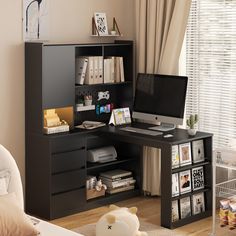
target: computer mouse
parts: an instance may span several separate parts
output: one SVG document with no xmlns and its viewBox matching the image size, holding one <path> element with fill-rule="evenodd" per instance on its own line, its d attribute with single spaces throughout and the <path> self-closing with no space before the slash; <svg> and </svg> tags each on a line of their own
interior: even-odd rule
<svg viewBox="0 0 236 236">
<path fill-rule="evenodd" d="M 173 137 L 173 135 L 171 134 L 166 134 L 162 137 L 167 138 Z"/>
</svg>

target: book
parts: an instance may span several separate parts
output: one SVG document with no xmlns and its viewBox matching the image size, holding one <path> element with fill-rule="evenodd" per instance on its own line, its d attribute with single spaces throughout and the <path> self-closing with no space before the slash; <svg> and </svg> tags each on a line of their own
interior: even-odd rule
<svg viewBox="0 0 236 236">
<path fill-rule="evenodd" d="M 120 169 L 116 169 L 114 170 L 113 170 L 105 172 L 100 173 L 101 178 L 102 177 L 106 177 L 112 179 L 120 178 L 121 177 L 129 176 L 133 173 L 130 171 L 128 171 Z"/>
<path fill-rule="evenodd" d="M 193 158 L 193 163 L 197 163 L 203 161 L 204 161 L 204 144 L 202 138 L 201 140 L 197 140 L 192 142 L 192 146 Z"/>
<path fill-rule="evenodd" d="M 109 194 L 113 194 L 126 191 L 134 189 L 136 187 L 134 185 L 128 185 L 130 186 L 125 186 L 118 188 L 112 189 L 108 189 L 105 191 Z"/>
<path fill-rule="evenodd" d="M 179 213 L 178 200 L 174 200 L 173 202 L 172 200 L 172 222 L 178 221 L 179 219 Z"/>
<path fill-rule="evenodd" d="M 172 173 L 172 197 L 180 195 L 179 194 L 179 177 L 178 173 L 174 173 L 173 175 Z"/>
<path fill-rule="evenodd" d="M 76 58 L 76 79 L 75 83 L 81 85 L 85 84 L 84 83 L 85 78 L 86 74 L 87 67 L 88 61 L 88 59 L 83 57 L 78 57 L 80 58 Z"/>
<path fill-rule="evenodd" d="M 189 192 L 191 192 L 191 174 L 190 170 L 186 170 L 186 171 L 179 172 L 180 189 L 180 193 L 183 194 Z"/>
<path fill-rule="evenodd" d="M 188 143 L 180 144 L 179 145 L 179 150 L 180 162 L 180 166 L 183 166 L 188 165 L 192 163 L 191 152 L 191 146 L 189 141 Z"/>
<path fill-rule="evenodd" d="M 203 189 L 204 187 L 204 170 L 203 166 L 201 166 L 199 167 L 193 168 L 192 171 L 192 189 L 195 190 Z"/>
<path fill-rule="evenodd" d="M 124 186 L 127 186 L 135 183 L 136 182 L 135 178 L 134 180 L 132 176 L 131 178 L 118 181 L 112 182 L 104 181 L 101 177 L 102 182 L 109 188 L 116 188 Z"/>
<path fill-rule="evenodd" d="M 107 21 L 106 14 L 104 13 L 94 13 L 94 18 L 96 27 L 99 34 L 100 35 L 108 35 L 108 30 Z"/>
<path fill-rule="evenodd" d="M 110 181 L 111 182 L 123 180 L 128 178 L 132 177 L 132 172 L 130 175 L 116 178 L 113 178 L 113 179 L 102 176 L 99 177 L 103 179 L 106 181 Z"/>
<path fill-rule="evenodd" d="M 179 149 L 178 145 L 173 145 L 172 148 L 172 169 L 180 167 L 179 166 Z"/>
<path fill-rule="evenodd" d="M 203 192 L 196 194 L 192 195 L 192 209 L 193 215 L 195 215 L 205 211 L 205 204 L 204 193 Z"/>
<path fill-rule="evenodd" d="M 181 198 L 180 201 L 180 218 L 183 219 L 188 217 L 191 216 L 191 206 L 190 197 L 184 197 L 186 198 Z"/>
</svg>

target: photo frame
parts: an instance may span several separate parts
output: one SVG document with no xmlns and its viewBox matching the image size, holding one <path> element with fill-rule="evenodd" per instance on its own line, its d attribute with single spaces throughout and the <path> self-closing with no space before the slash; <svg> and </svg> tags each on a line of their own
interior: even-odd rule
<svg viewBox="0 0 236 236">
<path fill-rule="evenodd" d="M 189 141 L 188 143 L 180 144 L 179 145 L 179 150 L 180 162 L 180 166 L 184 166 L 187 165 L 192 164 L 191 148 L 191 145 Z"/>
<path fill-rule="evenodd" d="M 108 31 L 108 27 L 107 22 L 106 13 L 101 13 L 95 12 L 94 15 L 94 21 L 96 29 L 96 32 L 95 33 L 101 36 L 104 36 L 109 34 Z"/>
</svg>

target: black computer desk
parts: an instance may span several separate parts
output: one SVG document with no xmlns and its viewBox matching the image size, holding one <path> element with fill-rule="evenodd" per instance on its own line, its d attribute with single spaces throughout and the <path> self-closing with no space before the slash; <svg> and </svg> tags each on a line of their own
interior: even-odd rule
<svg viewBox="0 0 236 236">
<path fill-rule="evenodd" d="M 203 132 L 199 132 L 194 136 L 189 136 L 186 130 L 177 128 L 171 131 L 166 132 L 162 135 L 154 136 L 124 131 L 120 130 L 120 126 L 108 126 L 103 128 L 99 131 L 104 136 L 110 139 L 143 146 L 147 146 L 161 149 L 161 226 L 169 228 L 175 228 L 192 222 L 210 216 L 212 211 L 212 138 L 212 134 Z M 204 166 L 205 184 L 205 188 L 201 190 L 196 191 L 175 197 L 172 197 L 172 174 L 193 168 L 199 166 Z M 176 169 L 172 169 L 172 146 L 194 141 L 195 140 L 204 139 L 204 144 L 205 158 L 204 162 L 194 164 L 180 167 Z M 205 212 L 172 222 L 172 201 L 177 200 L 179 205 L 179 199 L 186 197 L 190 197 L 195 194 L 200 192 L 204 192 L 205 198 Z M 132 123 L 132 126 L 145 129 L 154 125 L 140 123 Z M 167 133 L 173 135 L 173 137 L 165 138 L 163 135 Z"/>
</svg>

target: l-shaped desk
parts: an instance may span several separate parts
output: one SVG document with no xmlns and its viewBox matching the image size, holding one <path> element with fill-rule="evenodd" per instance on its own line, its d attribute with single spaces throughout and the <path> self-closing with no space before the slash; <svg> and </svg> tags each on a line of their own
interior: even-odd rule
<svg viewBox="0 0 236 236">
<path fill-rule="evenodd" d="M 209 216 L 211 215 L 212 205 L 211 201 L 212 197 L 212 134 L 202 132 L 198 132 L 194 137 L 188 135 L 187 131 L 183 129 L 176 129 L 166 133 L 171 133 L 174 137 L 164 138 L 163 135 L 153 136 L 130 132 L 120 130 L 120 127 L 110 126 L 107 126 L 93 130 L 83 130 L 76 129 L 70 132 L 52 135 L 42 135 L 32 134 L 30 142 L 36 143 L 26 150 L 26 208 L 27 212 L 46 218 L 52 219 L 88 209 L 96 206 L 93 201 L 86 201 L 86 189 L 85 184 L 87 175 L 97 173 L 100 164 L 90 165 L 86 162 L 86 151 L 90 148 L 104 145 L 103 140 L 108 140 L 110 144 L 114 144 L 124 152 L 129 152 L 133 145 L 139 148 L 135 151 L 140 157 L 140 169 L 142 169 L 142 146 L 147 146 L 161 149 L 161 168 L 162 172 L 161 185 L 161 226 L 169 228 L 175 228 Z M 205 188 L 203 189 L 172 197 L 172 174 L 191 169 L 202 165 L 204 169 Z M 172 146 L 194 141 L 202 139 L 204 143 L 205 158 L 203 162 L 180 167 L 176 169 L 172 169 Z M 180 214 L 180 199 L 188 197 L 192 200 L 192 195 L 203 192 L 205 197 L 205 212 L 172 222 L 172 202 L 177 200 Z M 142 170 L 136 173 L 140 183 L 139 190 L 133 193 L 120 193 L 116 196 L 124 196 L 124 198 L 113 196 L 97 200 L 101 205 L 108 204 L 126 198 L 142 194 Z M 113 167 L 123 167 L 128 163 L 125 159 L 117 160 Z M 145 129 L 151 125 L 140 123 L 133 124 L 137 127 Z M 101 167 L 109 169 L 109 162 Z M 134 159 L 130 166 L 137 162 Z"/>
</svg>

